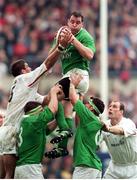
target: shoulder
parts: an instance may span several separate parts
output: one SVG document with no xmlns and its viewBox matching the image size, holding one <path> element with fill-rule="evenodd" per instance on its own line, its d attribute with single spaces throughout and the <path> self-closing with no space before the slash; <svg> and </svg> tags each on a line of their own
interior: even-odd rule
<svg viewBox="0 0 137 180">
<path fill-rule="evenodd" d="M 126 125 L 130 124 L 134 126 L 135 126 L 135 123 L 129 118 L 123 117 L 121 121 L 121 124 L 128 124 Z"/>
<path fill-rule="evenodd" d="M 123 128 L 125 136 L 127 137 L 133 135 L 137 134 L 136 133 L 136 125 L 135 124 L 131 119 L 123 117 L 120 123 L 119 122 L 119 126 Z"/>
<path fill-rule="evenodd" d="M 16 85 L 17 88 L 18 84 L 20 87 L 20 83 L 21 85 L 24 79 L 24 74 L 20 74 L 22 75 L 18 75 L 17 77 L 15 77 L 12 83 L 11 89 L 12 88 L 14 88 L 12 87 Z"/>
<path fill-rule="evenodd" d="M 17 76 L 14 80 L 14 82 L 18 82 L 21 81 L 27 77 L 29 73 L 25 73 L 27 74 L 22 74 Z"/>
<path fill-rule="evenodd" d="M 92 35 L 85 29 L 83 28 L 82 27 L 79 33 L 81 34 L 81 35 L 89 37 L 93 39 Z"/>
</svg>

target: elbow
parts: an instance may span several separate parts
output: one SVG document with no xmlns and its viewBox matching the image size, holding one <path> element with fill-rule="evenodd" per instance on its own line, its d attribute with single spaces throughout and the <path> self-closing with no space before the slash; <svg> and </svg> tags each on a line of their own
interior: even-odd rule
<svg viewBox="0 0 137 180">
<path fill-rule="evenodd" d="M 53 108 L 53 113 L 56 114 L 58 110 L 58 108 L 59 107 L 55 106 Z"/>
<path fill-rule="evenodd" d="M 86 54 L 86 57 L 89 61 L 93 59 L 94 53 L 92 52 L 90 52 Z"/>
<path fill-rule="evenodd" d="M 53 114 L 57 114 L 56 113 L 58 109 L 56 106 L 49 106 L 49 108 Z"/>
</svg>

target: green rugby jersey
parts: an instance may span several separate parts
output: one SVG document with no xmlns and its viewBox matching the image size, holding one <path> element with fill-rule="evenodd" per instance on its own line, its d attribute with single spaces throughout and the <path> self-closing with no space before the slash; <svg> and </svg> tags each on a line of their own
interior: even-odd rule
<svg viewBox="0 0 137 180">
<path fill-rule="evenodd" d="M 23 120 L 22 118 L 19 134 L 19 141 L 18 145 L 19 145 L 18 149 L 17 153 L 18 152 L 19 159 L 18 159 L 16 164 L 17 166 L 21 165 L 30 164 L 37 164 L 41 163 L 44 153 L 45 149 L 46 139 L 46 131 L 45 131 L 47 123 L 54 118 L 54 116 L 50 109 L 47 107 L 45 107 L 44 111 L 40 112 L 42 113 L 31 115 L 32 114 L 24 115 Z"/>
<path fill-rule="evenodd" d="M 75 68 L 79 68 L 80 69 L 89 71 L 89 65 L 90 61 L 81 56 L 77 49 L 74 47 L 76 46 L 74 46 L 70 44 L 71 45 L 68 45 L 64 52 L 61 55 L 62 68 L 63 74 L 65 74 L 70 70 Z M 85 29 L 81 28 L 81 30 L 75 35 L 76 39 L 80 41 L 83 45 L 89 48 L 90 48 L 94 53 L 96 49 L 95 46 L 94 40 L 93 38 Z"/>
<path fill-rule="evenodd" d="M 73 155 L 74 161 L 74 167 L 83 166 L 94 168 L 100 170 L 102 170 L 102 165 L 101 161 L 97 155 L 96 153 L 99 143 L 101 132 L 102 125 L 100 121 L 97 116 L 96 116 L 79 100 L 78 100 L 75 105 L 74 108 L 80 119 L 80 123 L 77 128 L 74 143 Z"/>
</svg>

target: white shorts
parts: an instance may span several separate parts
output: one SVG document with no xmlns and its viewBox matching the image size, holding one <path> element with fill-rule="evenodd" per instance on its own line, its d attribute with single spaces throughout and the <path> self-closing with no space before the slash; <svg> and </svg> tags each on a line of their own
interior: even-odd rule
<svg viewBox="0 0 137 180">
<path fill-rule="evenodd" d="M 14 177 L 14 179 L 44 179 L 42 172 L 42 168 L 41 164 L 29 164 L 27 165 L 17 166 L 15 170 Z"/>
<path fill-rule="evenodd" d="M 2 154 L 16 154 L 16 147 L 17 137 L 16 139 L 17 132 L 15 127 L 13 126 L 1 126 L 0 129 L 0 141 L 1 147 L 0 145 L 0 150 Z"/>
<path fill-rule="evenodd" d="M 109 164 L 109 165 L 103 177 L 105 179 L 132 179 L 130 178 L 134 179 L 137 179 L 137 164 L 125 165 L 117 165 L 113 163 L 112 164 L 112 160 Z"/>
<path fill-rule="evenodd" d="M 89 75 L 88 71 L 76 68 L 73 69 L 69 71 L 64 75 L 63 75 L 62 79 L 66 77 L 70 77 L 70 75 L 74 73 L 79 74 L 81 74 L 83 77 L 83 79 L 82 79 L 77 87 L 77 92 L 81 94 L 82 95 L 83 95 L 88 91 L 89 85 Z"/>
<path fill-rule="evenodd" d="M 102 173 L 102 172 L 96 169 L 87 167 L 75 167 L 73 174 L 72 179 L 101 179 Z"/>
</svg>

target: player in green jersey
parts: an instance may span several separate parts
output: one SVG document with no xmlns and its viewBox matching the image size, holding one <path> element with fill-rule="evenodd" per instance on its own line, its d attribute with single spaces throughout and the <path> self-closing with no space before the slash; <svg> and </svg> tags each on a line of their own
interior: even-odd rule
<svg viewBox="0 0 137 180">
<path fill-rule="evenodd" d="M 41 167 L 41 163 L 45 150 L 46 137 L 46 133 L 45 128 L 46 130 L 47 123 L 54 119 L 54 114 L 57 112 L 58 108 L 58 102 L 57 95 L 62 91 L 59 85 L 56 85 L 51 89 L 50 94 L 50 100 L 48 105 L 44 109 L 40 103 L 34 101 L 28 102 L 24 108 L 25 115 L 24 115 L 22 120 L 18 137 L 19 141 L 18 146 L 18 159 L 16 164 L 17 166 L 15 172 L 15 176 L 13 176 L 17 179 L 23 178 L 24 179 L 28 178 L 31 179 L 37 179 L 35 178 L 42 179 L 43 177 Z"/>
<path fill-rule="evenodd" d="M 102 127 L 103 129 L 104 123 L 100 121 L 99 115 L 104 112 L 104 104 L 99 98 L 93 97 L 88 100 L 89 101 L 84 104 L 80 99 L 79 101 L 79 96 L 77 95 L 76 90 L 73 84 L 71 82 L 70 87 L 69 96 L 70 100 L 73 105 L 74 109 L 78 115 L 80 119 L 80 121 L 78 127 L 77 126 L 75 137 L 73 151 L 73 156 L 75 169 L 73 173 L 73 178 L 76 179 L 92 179 L 101 178 L 101 174 L 102 166 L 101 160 L 99 158 L 96 153 L 100 140 L 101 131 Z"/>
<path fill-rule="evenodd" d="M 89 85 L 89 73 L 90 69 L 89 66 L 90 62 L 93 58 L 94 54 L 96 50 L 94 40 L 92 36 L 83 28 L 83 23 L 84 19 L 81 13 L 77 12 L 74 12 L 70 14 L 70 15 L 67 22 L 67 26 L 70 30 L 66 28 L 63 32 L 65 33 L 61 36 L 63 37 L 65 36 L 69 38 L 62 38 L 58 41 L 57 37 L 53 43 L 53 47 L 50 52 L 51 53 L 55 50 L 56 42 L 62 43 L 60 44 L 62 45 L 59 44 L 58 48 L 61 52 L 60 58 L 62 67 L 63 77 L 68 77 L 73 73 L 82 74 L 83 78 L 80 82 L 77 87 L 77 91 L 79 94 L 81 99 L 82 99 L 84 94 L 87 92 Z M 63 102 L 64 106 L 64 111 L 66 120 L 70 128 L 72 128 L 72 115 L 73 109 L 72 105 L 69 101 L 65 101 Z M 69 35 L 71 31 L 71 36 L 67 36 L 67 32 Z"/>
<path fill-rule="evenodd" d="M 59 133 L 49 142 L 54 143 L 52 144 L 60 142 L 58 145 L 58 147 L 52 149 L 52 150 L 45 153 L 45 156 L 49 158 L 56 158 L 62 156 L 64 156 L 68 154 L 67 146 L 68 138 L 72 136 L 73 134 L 71 129 L 68 128 L 72 127 L 67 123 L 72 121 L 68 120 L 70 119 L 65 119 L 64 113 L 64 109 L 62 104 L 60 101 L 58 108 L 58 112 L 57 112 L 55 117 L 57 122 L 58 126 L 60 129 L 56 131 L 59 131 Z M 57 83 L 61 85 L 64 95 L 64 97 L 68 97 L 69 95 L 70 78 L 76 88 L 82 78 L 82 76 L 78 74 L 73 74 L 69 77 L 67 77 L 62 79 Z"/>
</svg>

